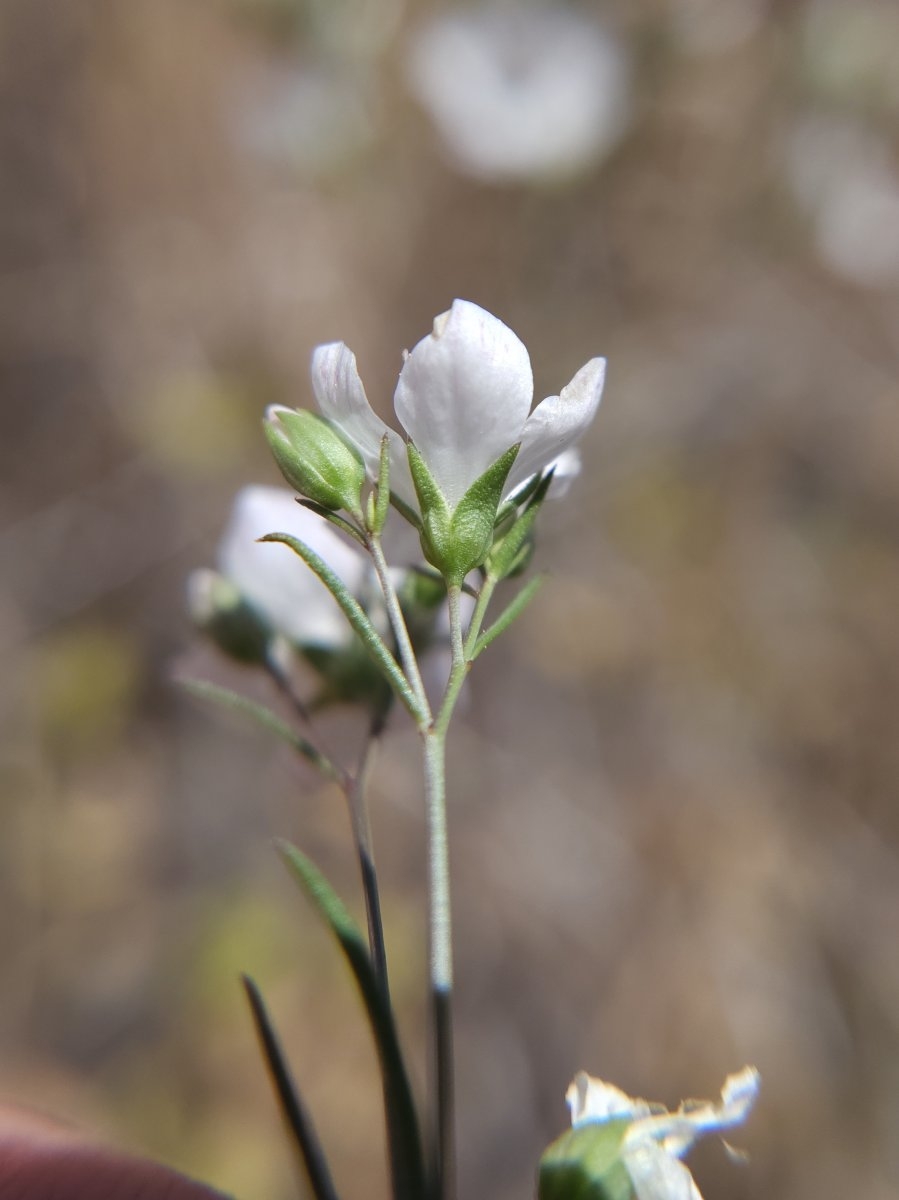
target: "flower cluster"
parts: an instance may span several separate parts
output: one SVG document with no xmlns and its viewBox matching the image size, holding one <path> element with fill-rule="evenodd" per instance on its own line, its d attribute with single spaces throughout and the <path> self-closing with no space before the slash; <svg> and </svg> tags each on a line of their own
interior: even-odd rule
<svg viewBox="0 0 899 1200">
<path fill-rule="evenodd" d="M 281 851 L 296 881 L 332 930 L 356 978 L 377 1045 L 384 1094 L 388 1155 L 395 1200 L 450 1200 L 453 1172 L 452 953 L 450 879 L 446 818 L 446 735 L 472 664 L 523 610 L 539 586 L 539 577 L 524 583 L 491 624 L 484 623 L 496 590 L 522 573 L 530 561 L 535 525 L 546 495 L 578 470 L 577 444 L 601 403 L 606 361 L 593 357 L 563 389 L 534 406 L 530 359 L 522 342 L 501 321 L 469 301 L 457 300 L 404 359 L 393 401 L 402 434 L 384 422 L 369 403 L 351 351 L 341 341 L 317 347 L 312 359 L 312 382 L 320 412 L 274 406 L 265 415 L 265 433 L 280 470 L 294 492 L 257 486 L 241 492 L 219 551 L 217 570 L 195 572 L 189 589 L 194 618 L 231 657 L 265 668 L 292 705 L 299 731 L 266 708 L 209 684 L 198 691 L 249 713 L 340 787 L 348 805 L 366 908 L 368 945 L 334 889 L 301 850 L 283 843 Z M 390 1005 L 388 962 L 365 789 L 370 751 L 383 728 L 393 696 L 404 704 L 420 735 L 427 812 L 429 972 L 434 1068 L 428 1118 L 435 1135 L 426 1142 Z M 567 1092 L 573 1128 L 552 1144 L 541 1159 L 539 1200 L 702 1200 L 682 1157 L 702 1134 L 724 1131 L 746 1119 L 758 1091 L 758 1074 L 747 1068 L 726 1080 L 719 1104 L 689 1102 L 672 1114 L 581 1073 Z M 337 1200 L 325 1157 L 302 1103 L 281 1083 L 290 1076 L 256 984 L 245 981 L 257 1029 L 316 1200 Z M 314 706 L 335 700 L 364 703 L 369 715 L 367 742 L 355 768 L 333 758 L 319 740 L 311 706 L 295 689 L 292 667 L 299 654 L 314 668 L 322 685 Z M 389 565 L 384 546 L 396 527 L 416 530 L 427 564 Z M 442 641 L 445 661 L 439 688 L 425 687 L 420 652 Z M 386 529 L 392 508 L 404 519 Z"/>
<path fill-rule="evenodd" d="M 433 330 L 406 356 L 394 397 L 395 412 L 407 436 L 408 444 L 374 412 L 366 395 L 352 351 L 342 342 L 319 346 L 312 360 L 313 386 L 323 420 L 316 436 L 310 416 L 276 405 L 267 412 L 266 431 L 275 456 L 289 481 L 326 507 L 358 508 L 359 463 L 374 483 L 380 478 L 382 442 L 386 439 L 390 454 L 390 488 L 397 503 L 421 528 L 424 554 L 446 576 L 459 579 L 483 563 L 493 544 L 493 528 L 499 505 L 546 471 L 575 445 L 594 417 L 603 389 L 605 359 L 592 358 L 558 395 L 546 398 L 531 412 L 533 381 L 529 356 L 523 343 L 498 319 L 471 302 L 456 300 L 449 311 L 435 318 Z M 356 457 L 335 466 L 318 487 L 308 464 L 334 432 L 343 440 L 338 455 L 353 451 Z M 573 469 L 570 455 L 560 463 L 565 472 Z"/>
</svg>

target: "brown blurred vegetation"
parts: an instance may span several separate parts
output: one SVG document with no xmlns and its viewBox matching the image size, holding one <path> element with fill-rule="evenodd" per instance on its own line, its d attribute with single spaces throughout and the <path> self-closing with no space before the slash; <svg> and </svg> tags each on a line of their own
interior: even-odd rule
<svg viewBox="0 0 899 1200">
<path fill-rule="evenodd" d="M 753 1061 L 763 1073 L 763 1099 L 744 1137 L 753 1161 L 736 1168 L 712 1145 L 695 1157 L 705 1196 L 886 1200 L 899 1192 L 899 735 L 899 288 L 844 282 L 824 265 L 782 178 L 782 136 L 807 106 L 837 106 L 895 134 L 895 112 L 870 89 L 823 92 L 802 48 L 807 3 L 768 3 L 753 34 L 715 54 L 692 53 L 673 38 L 665 0 L 580 5 L 614 25 L 635 56 L 635 113 L 630 133 L 609 161 L 564 187 L 482 186 L 453 170 L 402 82 L 403 39 L 433 4 L 390 5 L 397 27 L 376 49 L 342 62 L 374 79 L 373 134 L 362 148 L 303 169 L 260 159 L 235 133 L 256 90 L 293 55 L 333 64 L 319 5 L 288 48 L 282 28 L 212 0 L 6 0 L 0 12 L 0 506 L 2 1092 L 175 1163 L 246 1199 L 294 1195 L 291 1169 L 235 977 L 249 969 L 267 992 L 349 1199 L 383 1195 L 378 1094 L 368 1037 L 342 964 L 277 867 L 270 837 L 293 836 L 356 902 L 356 883 L 340 799 L 249 728 L 198 708 L 171 684 L 175 667 L 235 680 L 193 637 L 183 613 L 183 578 L 192 565 L 209 562 L 234 489 L 274 477 L 257 428 L 268 400 L 309 404 L 308 357 L 315 343 L 341 337 L 357 352 L 370 397 L 387 413 L 400 355 L 458 295 L 500 314 L 532 351 L 538 397 L 557 390 L 591 354 L 609 356 L 608 389 L 570 500 L 547 511 L 539 561 L 552 576 L 525 620 L 481 662 L 451 746 L 451 826 L 457 936 L 461 1195 L 524 1200 L 539 1151 L 564 1125 L 563 1089 L 579 1067 L 656 1099 L 715 1094 L 726 1072 Z M 375 774 L 375 820 L 397 994 L 409 1047 L 421 1046 L 424 960 L 422 822 L 414 738 L 399 718 Z M 372 25 L 372 6 L 335 4 L 330 32 Z M 358 734 L 349 718 L 335 717 L 332 739 Z"/>
</svg>

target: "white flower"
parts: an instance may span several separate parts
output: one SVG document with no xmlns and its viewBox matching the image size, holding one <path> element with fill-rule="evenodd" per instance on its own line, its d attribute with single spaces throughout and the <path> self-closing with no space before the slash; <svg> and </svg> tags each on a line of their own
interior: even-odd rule
<svg viewBox="0 0 899 1200">
<path fill-rule="evenodd" d="M 575 444 L 592 420 L 601 398 L 606 360 L 594 357 L 557 396 L 546 398 L 531 412 L 533 381 L 528 353 L 522 342 L 498 319 L 471 302 L 456 299 L 450 311 L 435 318 L 433 330 L 406 356 L 395 393 L 395 412 L 452 509 L 470 487 L 502 454 L 519 442 L 521 448 L 506 483 L 506 496 L 535 474 L 543 471 Z M 372 479 L 377 477 L 381 440 L 386 433 L 391 442 L 391 488 L 411 507 L 418 507 L 402 439 L 377 416 L 369 405 L 352 353 L 343 342 L 318 346 L 312 360 L 313 387 L 322 412 L 360 452 Z M 573 464 L 569 455 L 561 464 L 570 476 Z M 277 405 L 267 415 L 277 421 Z"/>
<path fill-rule="evenodd" d="M 745 1121 L 756 1099 L 760 1081 L 758 1073 L 752 1066 L 726 1078 L 719 1103 L 687 1101 L 675 1112 L 667 1112 L 660 1106 L 629 1097 L 617 1088 L 582 1072 L 573 1081 L 566 1094 L 574 1128 L 589 1124 L 624 1119 L 631 1121 L 622 1142 L 622 1156 L 638 1200 L 702 1200 L 688 1169 L 679 1161 L 699 1138 L 709 1133 L 721 1133 Z"/>
<path fill-rule="evenodd" d="M 375 141 L 380 103 L 374 88 L 363 78 L 343 70 L 327 69 L 323 66 L 293 64 L 290 68 L 272 69 L 259 79 L 252 94 L 244 99 L 237 124 L 238 139 L 254 154 L 272 164 L 283 166 L 317 177 L 333 174 L 366 150 Z"/>
<path fill-rule="evenodd" d="M 410 85 L 436 124 L 458 166 L 477 178 L 496 182 L 564 177 L 583 169 L 607 153 L 619 139 L 628 121 L 630 72 L 628 61 L 616 40 L 595 21 L 562 4 L 493 4 L 439 15 L 422 28 L 411 45 L 408 66 Z"/>
<path fill-rule="evenodd" d="M 894 287 L 899 281 L 899 170 L 888 139 L 854 122 L 816 115 L 803 117 L 790 132 L 786 147 L 786 176 L 797 201 L 808 216 L 818 255 L 831 270 L 853 284 L 870 287 Z"/>
<path fill-rule="evenodd" d="M 368 560 L 333 531 L 323 519 L 297 503 L 292 492 L 279 487 L 251 486 L 239 492 L 218 550 L 218 569 L 279 633 L 297 645 L 339 649 L 350 641 L 353 633 L 331 594 L 316 576 L 287 546 L 275 543 L 259 543 L 257 539 L 271 532 L 285 532 L 304 541 L 330 565 L 353 595 L 360 596 L 368 576 Z"/>
</svg>

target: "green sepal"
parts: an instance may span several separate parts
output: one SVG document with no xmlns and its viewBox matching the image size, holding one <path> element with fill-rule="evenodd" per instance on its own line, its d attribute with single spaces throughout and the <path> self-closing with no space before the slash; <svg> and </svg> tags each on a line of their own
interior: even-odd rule
<svg viewBox="0 0 899 1200">
<path fill-rule="evenodd" d="M 529 581 L 516 595 L 497 619 L 477 638 L 469 656 L 469 661 L 473 661 L 499 636 L 517 619 L 530 603 L 543 583 L 545 576 L 540 575 Z"/>
<path fill-rule="evenodd" d="M 623 1158 L 622 1146 L 624 1137 L 632 1122 L 627 1119 L 611 1119 L 606 1121 L 586 1123 L 561 1135 L 544 1153 L 540 1161 L 538 1176 L 538 1200 L 635 1200 L 634 1187 Z"/>
<path fill-rule="evenodd" d="M 520 447 L 519 443 L 507 449 L 469 488 L 458 503 L 452 515 L 451 532 L 454 556 L 456 557 L 455 572 L 449 577 L 452 583 L 460 583 L 469 572 L 484 563 L 493 545 L 494 527 L 498 509 L 507 477 L 515 461 Z"/>
<path fill-rule="evenodd" d="M 264 432 L 278 466 L 288 483 L 303 495 L 330 510 L 344 509 L 354 514 L 360 514 L 361 491 L 365 478 L 364 464 L 356 451 L 346 443 L 329 421 L 309 411 L 278 408 L 275 415 L 269 415 L 264 422 Z"/>
<path fill-rule="evenodd" d="M 256 1031 L 285 1122 L 295 1142 L 313 1193 L 317 1200 L 339 1200 L 322 1146 L 310 1114 L 295 1085 L 285 1056 L 260 991 L 252 979 L 244 974 L 241 978 L 250 1006 Z"/>
<path fill-rule="evenodd" d="M 349 591 L 341 579 L 315 551 L 301 540 L 285 533 L 278 532 L 263 536 L 259 541 L 285 544 L 297 554 L 313 571 L 331 592 L 347 619 L 371 657 L 416 721 L 422 720 L 418 702 L 400 667 L 362 607 Z"/>
<path fill-rule="evenodd" d="M 469 572 L 483 564 L 489 553 L 493 543 L 495 521 L 504 486 L 519 449 L 519 444 L 514 445 L 496 460 L 468 489 L 451 512 L 444 496 L 415 446 L 411 443 L 407 446 L 410 467 L 422 514 L 421 543 L 427 561 L 437 568 L 449 585 L 460 585 Z"/>
<path fill-rule="evenodd" d="M 390 437 L 386 434 L 381 438 L 378 477 L 374 491 L 369 498 L 369 518 L 368 527 L 370 532 L 376 535 L 380 535 L 384 528 L 388 516 L 391 496 L 390 491 Z"/>
<path fill-rule="evenodd" d="M 376 1044 L 384 1089 L 394 1196 L 399 1200 L 419 1200 L 427 1194 L 423 1151 L 415 1104 L 398 1037 L 392 1010 L 376 974 L 368 947 L 359 928 L 340 898 L 314 864 L 295 847 L 285 841 L 278 841 L 278 848 L 286 864 L 306 895 L 333 933 L 350 967 L 362 998 Z"/>
<path fill-rule="evenodd" d="M 541 507 L 545 499 L 552 481 L 552 472 L 548 472 L 543 478 L 535 490 L 524 512 L 496 542 L 485 563 L 488 573 L 498 580 L 520 573 L 528 563 L 532 554 L 532 531 Z"/>
<path fill-rule="evenodd" d="M 450 550 L 450 534 L 451 514 L 445 498 L 416 447 L 410 441 L 407 445 L 407 454 L 411 475 L 418 499 L 421 514 L 420 537 L 423 553 L 429 562 L 445 575 L 444 565 Z"/>
</svg>

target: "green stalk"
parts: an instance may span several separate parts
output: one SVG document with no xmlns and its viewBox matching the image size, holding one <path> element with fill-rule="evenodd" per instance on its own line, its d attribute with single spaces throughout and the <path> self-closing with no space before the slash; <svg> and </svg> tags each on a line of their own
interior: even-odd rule
<svg viewBox="0 0 899 1200">
<path fill-rule="evenodd" d="M 393 585 L 379 536 L 370 532 L 367 542 L 384 599 L 388 617 L 405 676 L 411 688 L 419 709 L 418 721 L 420 729 L 431 722 L 431 712 L 417 661 L 396 591 Z"/>
<path fill-rule="evenodd" d="M 433 1052 L 435 1127 L 433 1136 L 431 1189 L 433 1200 L 452 1200 L 455 1189 L 454 1083 L 452 1017 L 453 972 L 450 883 L 446 811 L 446 737 L 451 718 L 468 670 L 460 607 L 461 586 L 451 585 L 448 590 L 452 666 L 441 706 L 435 720 L 423 734 L 428 828 L 430 925 L 430 979 L 433 1031 Z M 483 604 L 479 598 L 474 617 L 480 626 L 489 598 L 488 594 Z"/>
<path fill-rule="evenodd" d="M 389 1007 L 388 970 L 378 883 L 367 800 L 367 784 L 373 757 L 378 741 L 377 732 L 371 731 L 367 739 L 355 773 L 344 785 L 356 851 L 359 864 L 366 912 L 369 945 L 373 967 L 385 1001 Z"/>
</svg>

